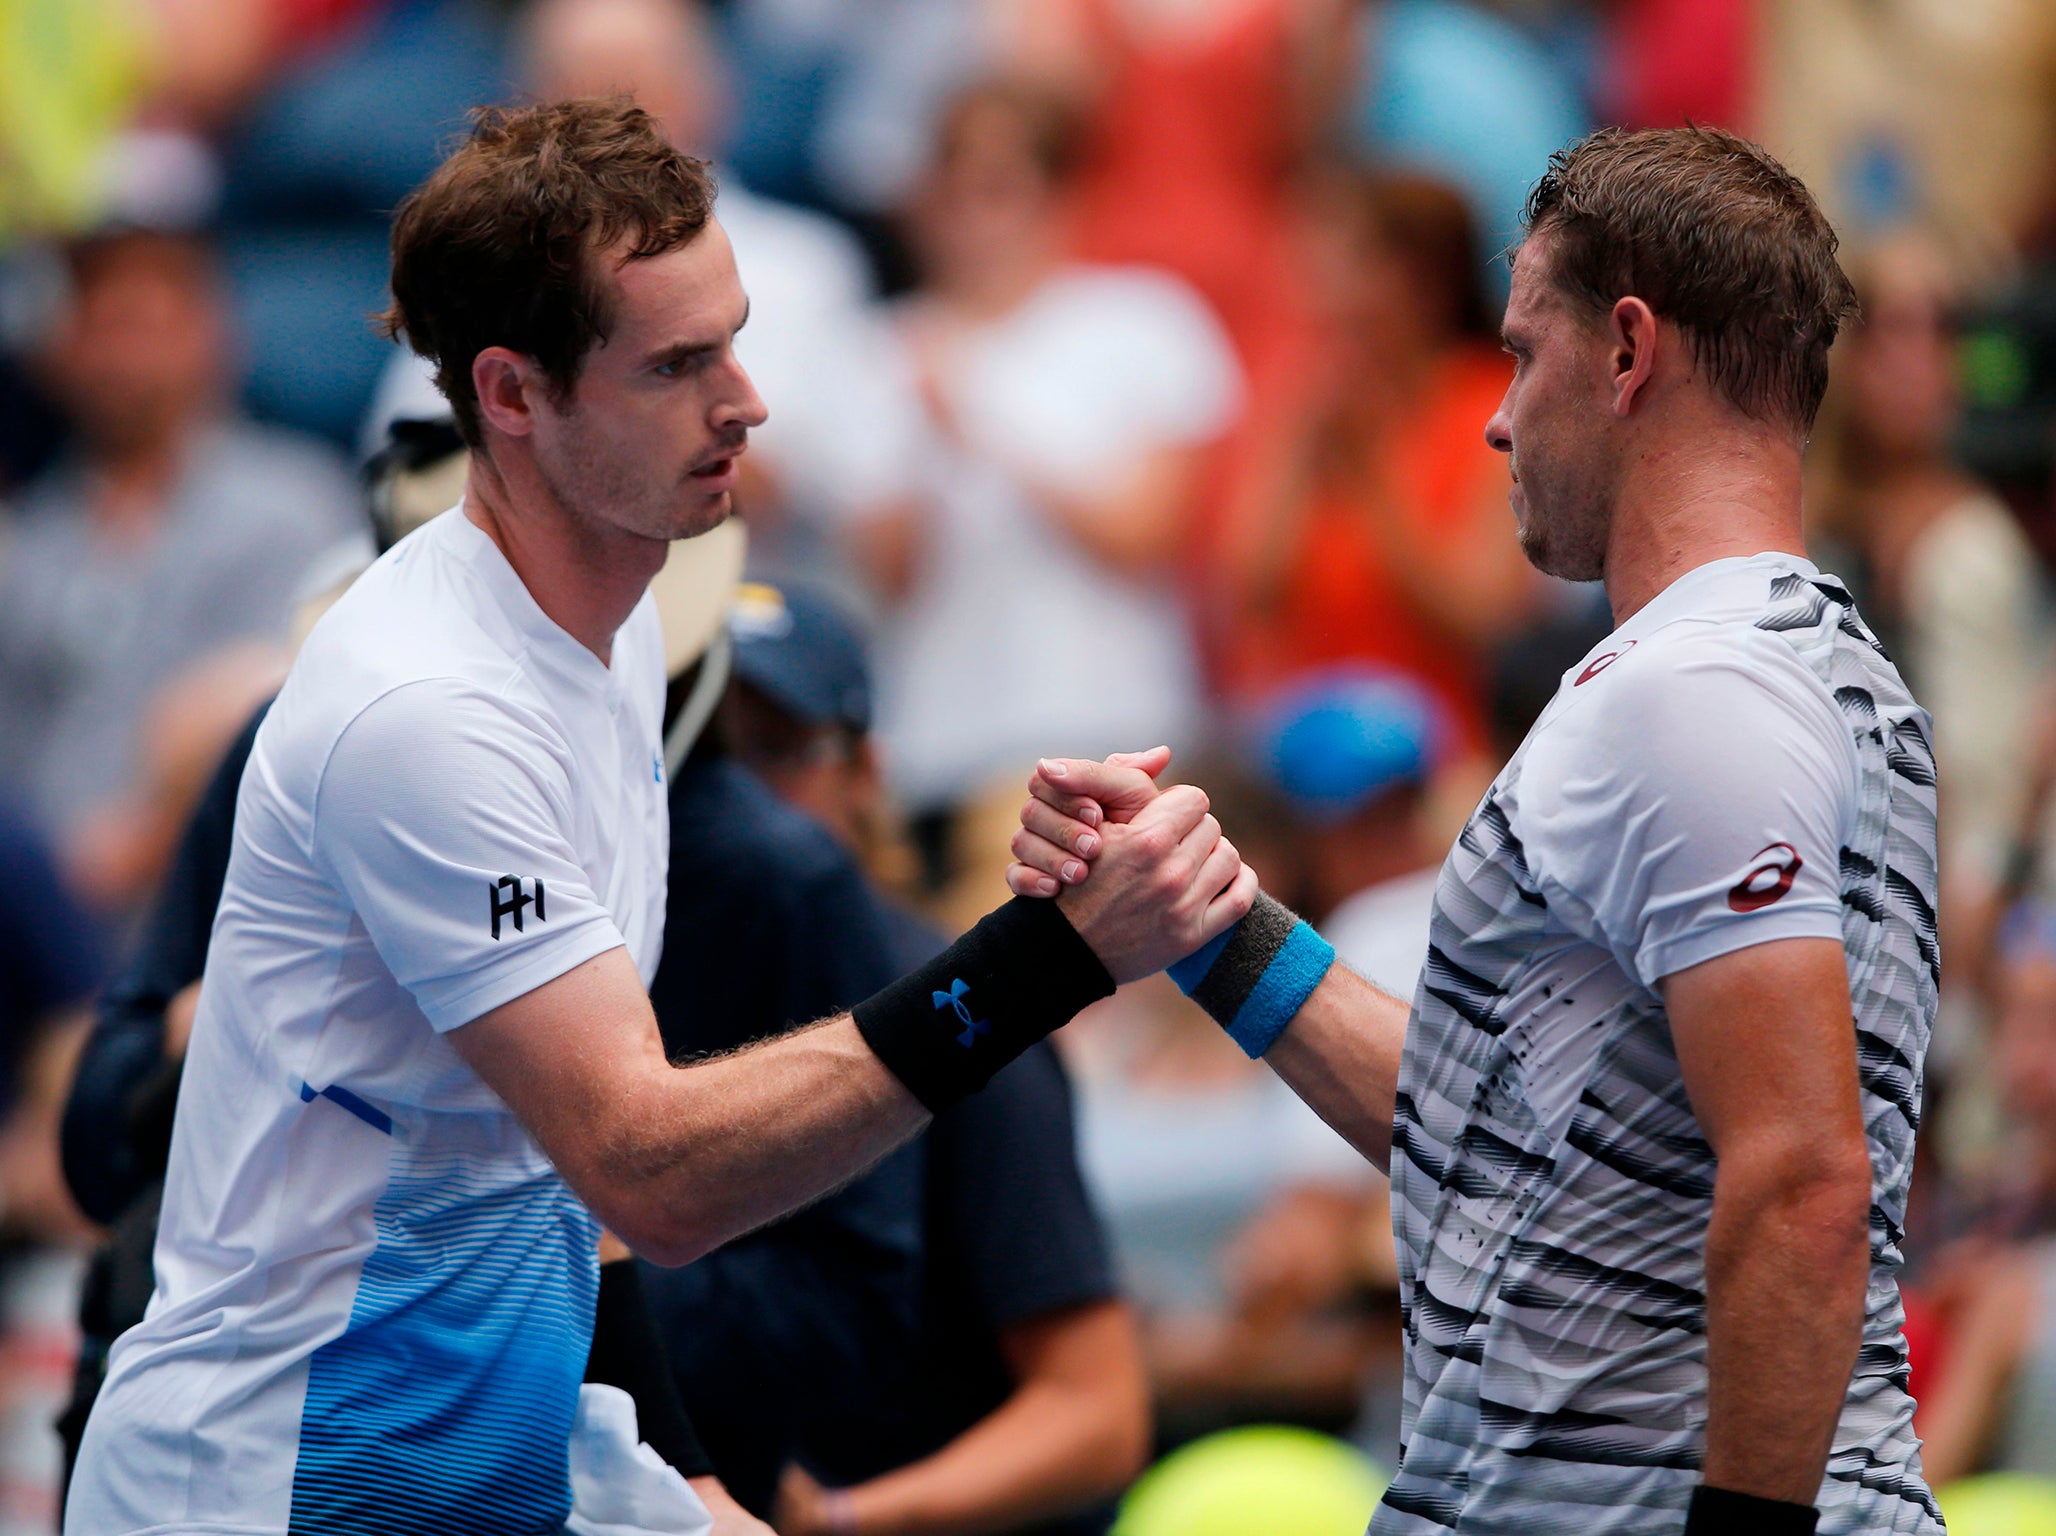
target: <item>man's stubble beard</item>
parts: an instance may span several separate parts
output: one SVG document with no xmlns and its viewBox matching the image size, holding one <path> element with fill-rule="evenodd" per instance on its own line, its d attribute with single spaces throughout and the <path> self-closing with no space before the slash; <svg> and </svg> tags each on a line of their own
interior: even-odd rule
<svg viewBox="0 0 2056 1536">
<path fill-rule="evenodd" d="M 1568 581 L 1583 582 L 1603 580 L 1606 550 L 1613 516 L 1611 478 L 1589 454 L 1584 462 L 1566 465 L 1561 485 L 1552 465 L 1543 466 L 1539 475 L 1533 462 L 1524 462 L 1517 472 L 1528 514 L 1518 528 L 1523 554 L 1539 572 Z"/>
<path fill-rule="evenodd" d="M 578 525 L 595 533 L 633 532 L 648 538 L 668 541 L 699 536 L 726 521 L 733 511 L 733 494 L 727 491 L 712 497 L 691 492 L 690 469 L 681 470 L 675 488 L 685 493 L 656 506 L 648 485 L 636 478 L 632 470 L 595 460 L 593 455 L 569 451 L 553 462 L 537 455 L 536 470 L 550 494 Z"/>
</svg>

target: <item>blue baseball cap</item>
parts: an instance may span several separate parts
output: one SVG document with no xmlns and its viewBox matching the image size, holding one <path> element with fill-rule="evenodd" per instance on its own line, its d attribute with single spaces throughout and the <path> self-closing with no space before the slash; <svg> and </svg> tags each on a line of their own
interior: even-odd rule
<svg viewBox="0 0 2056 1536">
<path fill-rule="evenodd" d="M 855 618 L 840 601 L 818 586 L 800 583 L 773 585 L 747 581 L 737 587 L 728 612 L 728 628 L 735 645 L 735 672 L 794 716 L 815 725 L 838 724 L 861 733 L 869 730 L 873 716 L 867 646 Z"/>
<path fill-rule="evenodd" d="M 1287 686 L 1259 708 L 1254 736 L 1256 762 L 1263 775 L 1300 813 L 1317 822 L 1338 823 L 1395 787 L 1422 782 L 1434 768 L 1447 734 L 1440 703 L 1409 675 L 1388 669 L 1352 666 L 1323 671 Z"/>
</svg>

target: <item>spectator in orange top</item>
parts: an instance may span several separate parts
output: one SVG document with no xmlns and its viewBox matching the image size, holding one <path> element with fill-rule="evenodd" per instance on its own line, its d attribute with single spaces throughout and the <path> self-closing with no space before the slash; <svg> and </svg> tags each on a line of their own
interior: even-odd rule
<svg viewBox="0 0 2056 1536">
<path fill-rule="evenodd" d="M 1509 369 L 1481 283 L 1472 221 L 1459 194 L 1437 182 L 1411 176 L 1338 171 L 1322 179 L 1308 199 L 1307 286 L 1319 305 L 1324 354 L 1294 391 L 1271 396 L 1242 470 L 1226 539 L 1232 599 L 1229 683 L 1240 691 L 1338 661 L 1370 661 L 1411 673 L 1448 707 L 1460 748 L 1482 744 L 1479 667 L 1484 652 L 1523 620 L 1536 588 L 1508 531 L 1507 468 L 1484 442 L 1483 427 L 1505 390 Z"/>
</svg>

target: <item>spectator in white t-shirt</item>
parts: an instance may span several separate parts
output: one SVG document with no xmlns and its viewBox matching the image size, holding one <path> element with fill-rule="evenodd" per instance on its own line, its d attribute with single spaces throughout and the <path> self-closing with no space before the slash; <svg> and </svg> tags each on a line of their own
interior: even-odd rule
<svg viewBox="0 0 2056 1536">
<path fill-rule="evenodd" d="M 1086 266 L 1065 260 L 1064 190 L 1076 139 L 1059 105 L 1021 87 L 993 84 L 972 88 L 947 111 L 912 225 L 927 285 L 898 315 L 933 427 L 922 514 L 865 521 L 858 544 L 892 606 L 881 667 L 881 725 L 888 770 L 905 804 L 918 813 L 960 805 L 1062 742 L 1083 751 L 1185 737 L 1196 713 L 1199 687 L 1191 634 L 1170 576 L 1186 530 L 1201 450 L 1231 423 L 1241 386 L 1228 341 L 1204 303 L 1175 277 L 1147 269 Z"/>
</svg>

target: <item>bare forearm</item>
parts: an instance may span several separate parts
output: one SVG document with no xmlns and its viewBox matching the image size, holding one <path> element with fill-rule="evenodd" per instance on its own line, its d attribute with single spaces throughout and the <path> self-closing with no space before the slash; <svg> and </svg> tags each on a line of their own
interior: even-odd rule
<svg viewBox="0 0 2056 1536">
<path fill-rule="evenodd" d="M 683 1263 L 837 1188 L 918 1132 L 929 1115 L 875 1055 L 846 1015 L 725 1057 L 657 1072 L 649 1077 L 633 1113 L 619 1117 L 626 1131 L 607 1152 L 605 1176 L 618 1201 L 628 1204 L 667 1236 L 645 1253 L 660 1262 Z"/>
<path fill-rule="evenodd" d="M 1164 451 L 1147 457 L 1096 498 L 1041 483 L 1025 472 L 1023 478 L 1035 497 L 1068 534 L 1104 565 L 1119 573 L 1138 578 L 1153 575 L 1172 559 L 1184 529 L 1194 461 L 1189 451 Z"/>
<path fill-rule="evenodd" d="M 1138 1365 L 1133 1371 L 1108 1372 L 1095 1382 L 1028 1379 L 997 1409 L 930 1456 L 849 1491 L 856 1524 L 866 1536 L 966 1536 L 1016 1529 L 1112 1498 L 1136 1475 L 1146 1454 L 1149 1431 L 1146 1395 Z"/>
<path fill-rule="evenodd" d="M 1329 1125 L 1382 1170 L 1389 1166 L 1398 1074 L 1410 1010 L 1407 1004 L 1385 993 L 1339 963 L 1334 966 L 1263 1059 Z"/>
<path fill-rule="evenodd" d="M 1796 1187 L 1773 1177 L 1753 1177 L 1751 1168 L 1724 1163 L 1718 1178 L 1706 1252 L 1709 1396 L 1705 1481 L 1716 1487 L 1799 1504 L 1815 1503 L 1860 1343 L 1869 1261 L 1867 1230 L 1868 1185 L 1825 1181 Z"/>
</svg>

